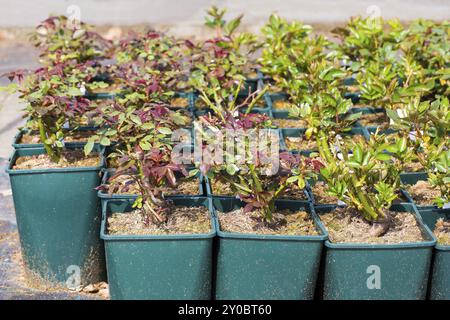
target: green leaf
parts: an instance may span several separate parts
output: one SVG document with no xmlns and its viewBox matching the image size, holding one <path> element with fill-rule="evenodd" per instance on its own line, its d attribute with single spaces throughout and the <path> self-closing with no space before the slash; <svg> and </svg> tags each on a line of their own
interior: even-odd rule
<svg viewBox="0 0 450 320">
<path fill-rule="evenodd" d="M 109 146 L 111 143 L 110 139 L 107 137 L 105 136 L 101 138 L 100 143 L 101 145 L 105 146 Z"/>
<path fill-rule="evenodd" d="M 80 89 L 75 87 L 72 87 L 67 90 L 67 95 L 72 96 L 83 96 L 83 94 Z"/>
<path fill-rule="evenodd" d="M 149 151 L 151 148 L 151 144 L 149 142 L 142 140 L 139 142 L 139 146 L 145 151 Z"/>
<path fill-rule="evenodd" d="M 84 147 L 84 151 L 85 155 L 89 155 L 92 151 L 94 147 L 94 142 L 92 141 L 88 141 Z"/>
<path fill-rule="evenodd" d="M 296 181 L 300 178 L 297 176 L 292 176 L 290 177 L 285 181 L 290 184 L 291 183 L 297 182 Z"/>
<path fill-rule="evenodd" d="M 163 134 L 168 135 L 172 134 L 172 130 L 169 128 L 165 127 L 161 127 L 157 129 L 157 131 Z"/>
<path fill-rule="evenodd" d="M 358 145 L 360 144 L 356 145 L 354 151 L 353 150 L 353 155 L 352 160 L 357 162 L 361 164 L 363 159 L 363 151 L 360 145 Z"/>
<path fill-rule="evenodd" d="M 233 175 L 238 171 L 238 167 L 234 164 L 228 164 L 226 167 L 226 171 L 229 175 Z"/>
<path fill-rule="evenodd" d="M 376 155 L 375 158 L 382 161 L 388 161 L 392 158 L 391 157 L 389 154 L 385 153 L 380 153 Z"/>
</svg>

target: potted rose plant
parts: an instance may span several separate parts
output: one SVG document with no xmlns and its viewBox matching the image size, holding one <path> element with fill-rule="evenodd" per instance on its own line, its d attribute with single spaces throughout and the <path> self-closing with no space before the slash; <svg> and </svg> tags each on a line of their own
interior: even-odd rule
<svg viewBox="0 0 450 320">
<path fill-rule="evenodd" d="M 406 140 L 396 145 L 371 139 L 370 143 L 353 143 L 349 141 L 339 145 L 340 158 L 335 151 L 325 158 L 325 167 L 321 169 L 321 175 L 326 182 L 329 193 L 342 201 L 345 206 L 323 206 L 317 209 L 321 219 L 329 232 L 329 240 L 325 242 L 326 250 L 323 299 L 425 299 L 431 259 L 432 249 L 436 241 L 433 235 L 423 222 L 414 205 L 405 203 L 391 204 L 397 197 L 396 189 L 399 185 L 399 177 L 400 169 L 395 160 L 400 156 L 406 146 Z M 405 273 L 406 267 L 411 272 Z"/>
<path fill-rule="evenodd" d="M 102 246 L 98 230 L 100 223 L 99 203 L 94 189 L 100 182 L 99 173 L 104 165 L 103 151 L 97 148 L 88 155 L 83 154 L 83 149 L 78 146 L 65 144 L 65 135 L 64 124 L 85 112 L 89 105 L 89 101 L 83 98 L 81 91 L 66 79 L 59 67 L 44 67 L 27 76 L 18 86 L 13 86 L 21 92 L 21 98 L 25 103 L 30 127 L 38 129 L 41 146 L 37 148 L 16 149 L 10 159 L 10 164 L 7 171 L 10 177 L 23 256 L 28 276 L 33 277 L 44 285 L 65 284 L 72 273 L 76 272 L 75 286 L 101 281 L 105 275 Z M 22 73 L 15 73 L 12 77 L 21 77 Z"/>
</svg>

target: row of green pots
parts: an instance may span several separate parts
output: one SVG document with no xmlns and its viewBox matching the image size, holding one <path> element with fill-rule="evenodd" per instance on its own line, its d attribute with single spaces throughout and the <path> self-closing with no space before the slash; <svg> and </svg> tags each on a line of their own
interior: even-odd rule
<svg viewBox="0 0 450 320">
<path fill-rule="evenodd" d="M 100 185 L 100 173 L 105 164 L 92 168 L 80 168 L 13 170 L 12 165 L 19 156 L 45 153 L 42 148 L 15 149 L 9 170 L 24 260 L 28 270 L 51 282 L 66 283 L 79 273 L 79 285 L 103 280 L 105 274 L 102 239 L 105 243 L 108 276 L 112 298 L 122 298 L 239 299 L 309 299 L 313 298 L 323 246 L 324 252 L 322 282 L 323 299 L 425 299 L 428 277 L 435 239 L 428 227 L 424 226 L 414 204 L 398 204 L 393 209 L 414 213 L 427 238 L 425 242 L 394 245 L 377 245 L 339 244 L 330 242 L 317 214 L 332 210 L 335 206 L 313 206 L 307 201 L 278 201 L 277 205 L 282 208 L 304 209 L 310 213 L 316 223 L 320 235 L 299 237 L 235 234 L 221 231 L 215 215 L 215 209 L 225 212 L 242 205 L 237 199 L 212 197 L 176 197 L 172 200 L 179 205 L 205 205 L 211 210 L 212 230 L 210 234 L 204 235 L 154 237 L 112 236 L 105 233 L 105 219 L 109 213 L 129 210 L 133 199 L 103 199 L 103 212 L 99 211 L 99 199 L 94 188 Z M 441 286 L 431 298 L 449 297 L 446 271 L 449 257 L 435 261 L 431 287 Z M 381 278 L 381 287 L 377 290 L 377 280 L 369 287 L 368 282 L 372 276 Z"/>
<path fill-rule="evenodd" d="M 442 299 L 446 300 L 450 299 L 450 246 L 437 244 L 434 246 L 429 288 L 428 297 L 434 300 L 438 300 Z M 418 214 L 422 222 L 428 230 L 434 230 L 436 221 L 441 218 L 446 221 L 450 221 L 450 209 L 440 209 L 436 206 L 421 206 L 414 203 L 413 198 L 404 190 L 400 190 L 407 202 L 393 205 L 394 210 L 400 206 L 408 208 Z M 427 180 L 427 174 L 424 172 L 407 172 L 400 175 L 402 184 L 415 184 L 418 180 Z M 307 183 L 307 189 L 311 200 L 315 206 L 316 211 L 327 210 L 336 206 L 336 204 L 316 204 L 311 187 L 312 182 Z M 392 247 L 391 245 L 386 245 L 385 248 Z M 403 247 L 403 244 L 397 246 Z M 380 249 L 384 246 L 378 246 Z"/>
</svg>

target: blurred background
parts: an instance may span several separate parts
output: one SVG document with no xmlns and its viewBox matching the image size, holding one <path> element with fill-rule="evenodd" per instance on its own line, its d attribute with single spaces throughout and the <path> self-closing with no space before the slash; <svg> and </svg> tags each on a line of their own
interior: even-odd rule
<svg viewBox="0 0 450 320">
<path fill-rule="evenodd" d="M 333 28 L 344 23 L 352 16 L 381 16 L 385 18 L 397 18 L 406 23 L 417 18 L 424 18 L 440 21 L 450 19 L 450 0 L 287 0 L 276 1 L 258 0 L 191 0 L 187 1 L 173 0 L 76 0 L 0 0 L 0 63 L 0 74 L 20 68 L 33 68 L 37 66 L 37 52 L 28 42 L 28 35 L 39 22 L 51 15 L 63 14 L 92 24 L 104 36 L 109 39 L 117 39 L 124 35 L 131 29 L 139 30 L 152 28 L 164 31 L 176 36 L 203 38 L 208 36 L 208 32 L 203 26 L 205 10 L 214 5 L 228 9 L 227 17 L 235 17 L 243 12 L 244 16 L 241 30 L 257 32 L 267 20 L 271 13 L 275 12 L 288 19 L 295 19 L 311 24 L 316 32 L 328 33 Z M 18 103 L 16 97 L 0 92 L 0 141 L 11 141 L 14 130 L 21 122 L 19 111 L 21 107 Z M 11 150 L 8 143 L 0 143 L 0 158 L 5 158 Z M 4 78 L 0 78 L 0 87 L 8 81 Z"/>
</svg>

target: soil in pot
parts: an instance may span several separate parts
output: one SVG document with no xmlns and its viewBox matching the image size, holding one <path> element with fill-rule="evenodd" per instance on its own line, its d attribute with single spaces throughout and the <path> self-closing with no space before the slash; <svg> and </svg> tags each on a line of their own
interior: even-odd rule
<svg viewBox="0 0 450 320">
<path fill-rule="evenodd" d="M 362 114 L 358 121 L 361 125 L 366 126 L 377 126 L 384 125 L 388 124 L 387 116 L 383 113 L 370 113 L 366 114 Z"/>
<path fill-rule="evenodd" d="M 425 169 L 421 163 L 416 161 L 414 161 L 407 163 L 404 167 L 404 171 L 409 172 L 421 172 Z"/>
<path fill-rule="evenodd" d="M 311 150 L 317 150 L 317 144 L 315 140 L 316 139 L 307 139 L 303 136 L 299 136 L 301 137 L 286 137 L 285 139 L 285 143 L 288 150 L 296 150 L 300 151 Z"/>
<path fill-rule="evenodd" d="M 353 135 L 344 135 L 342 136 L 345 142 L 346 141 L 353 141 L 355 143 L 363 144 L 363 145 L 367 143 L 367 142 L 364 136 L 359 134 L 355 134 Z"/>
<path fill-rule="evenodd" d="M 404 194 L 399 190 L 396 190 L 395 193 L 397 196 L 397 198 L 393 200 L 392 204 L 404 202 L 408 202 L 408 200 Z"/>
<path fill-rule="evenodd" d="M 108 180 L 110 184 L 114 182 L 115 188 L 110 188 L 110 185 L 108 183 L 105 187 L 108 194 L 139 194 L 140 192 L 138 186 L 133 178 L 129 175 L 120 175 Z M 199 182 L 197 178 L 182 178 L 177 181 L 177 185 L 174 189 L 168 186 L 161 187 L 162 191 L 165 195 L 197 195 L 199 192 Z"/>
<path fill-rule="evenodd" d="M 13 168 L 15 170 L 42 169 L 58 168 L 77 167 L 95 167 L 100 165 L 100 157 L 96 154 L 90 154 L 89 156 L 85 156 L 83 150 L 64 150 L 61 155 L 60 161 L 57 163 L 52 162 L 50 157 L 46 154 L 42 154 L 29 156 L 23 156 L 18 158 Z"/>
<path fill-rule="evenodd" d="M 125 213 L 114 213 L 107 219 L 107 232 L 111 235 L 156 235 L 179 234 L 198 234 L 209 233 L 211 230 L 211 222 L 209 212 L 206 207 L 196 207 L 174 206 L 170 206 L 167 212 L 162 214 L 166 220 L 164 223 L 154 223 L 151 219 L 147 219 L 148 215 L 141 211 L 145 209 L 140 209 Z"/>
<path fill-rule="evenodd" d="M 378 233 L 376 224 L 371 223 L 365 220 L 355 209 L 348 207 L 338 207 L 329 213 L 321 214 L 320 217 L 329 232 L 329 239 L 335 243 L 354 243 L 395 244 L 409 242 L 417 242 L 424 241 L 425 239 L 414 215 L 408 212 L 396 212 L 392 211 L 388 212 L 391 218 L 390 226 L 385 233 L 380 236 Z"/>
<path fill-rule="evenodd" d="M 437 220 L 436 225 L 434 231 L 434 235 L 435 235 L 437 239 L 437 243 L 441 245 L 445 245 L 450 246 L 450 221 L 445 221 L 441 218 L 441 219 Z"/>
<path fill-rule="evenodd" d="M 229 183 L 221 181 L 222 180 L 210 180 L 211 184 L 211 187 L 213 195 L 219 195 L 230 196 L 234 196 L 234 193 Z"/>
<path fill-rule="evenodd" d="M 114 82 L 109 84 L 108 85 L 108 86 L 104 88 L 98 87 L 93 88 L 89 88 L 89 92 L 95 94 L 108 92 L 106 93 L 116 93 L 120 91 L 121 89 L 121 84 L 116 82 Z"/>
<path fill-rule="evenodd" d="M 278 87 L 275 83 L 274 81 L 265 81 L 264 83 L 264 87 L 267 86 L 268 86 L 269 89 L 268 90 L 269 93 L 278 93 L 282 92 L 282 88 Z"/>
<path fill-rule="evenodd" d="M 360 88 L 359 90 L 359 86 L 355 85 L 349 85 L 351 86 L 347 86 L 345 87 L 347 92 L 352 93 L 354 93 L 359 92 Z"/>
<path fill-rule="evenodd" d="M 205 102 L 200 98 L 198 98 L 195 102 L 195 107 L 198 109 L 203 109 L 207 108 L 207 106 Z"/>
<path fill-rule="evenodd" d="M 88 130 L 84 131 L 74 131 L 67 134 L 64 138 L 64 142 L 87 142 L 90 136 L 91 136 L 96 133 L 93 131 Z M 41 142 L 40 137 L 38 132 L 32 131 L 31 132 L 27 132 L 23 134 L 19 142 L 21 144 L 40 144 Z"/>
<path fill-rule="evenodd" d="M 245 233 L 275 235 L 318 235 L 314 222 L 306 211 L 296 210 L 298 211 L 282 210 L 273 213 L 273 217 L 271 221 L 266 221 L 264 220 L 260 211 L 254 211 L 245 213 L 243 208 L 240 208 L 226 213 L 218 212 L 218 219 L 220 224 L 221 230 L 226 232 Z"/>
<path fill-rule="evenodd" d="M 273 101 L 272 105 L 273 109 L 279 110 L 283 110 L 290 109 L 292 105 L 293 104 L 288 101 L 283 99 L 281 99 Z"/>
<path fill-rule="evenodd" d="M 417 205 L 434 205 L 434 199 L 440 196 L 440 192 L 439 188 L 432 187 L 428 181 L 418 181 L 413 185 L 406 185 L 405 188 L 411 196 Z"/>
<path fill-rule="evenodd" d="M 307 127 L 307 123 L 305 120 L 297 119 L 284 119 L 278 118 L 280 119 L 272 119 L 272 123 L 279 128 L 302 128 Z"/>
<path fill-rule="evenodd" d="M 287 199 L 304 200 L 308 200 L 308 199 L 304 191 L 304 189 L 301 189 L 297 186 L 295 185 L 287 187 L 279 198 Z"/>
<path fill-rule="evenodd" d="M 244 73 L 246 78 L 247 79 L 256 79 L 258 77 L 258 73 L 254 70 L 252 70 Z"/>
<path fill-rule="evenodd" d="M 176 97 L 171 99 L 170 106 L 176 108 L 185 108 L 189 107 L 189 99 L 186 97 Z"/>
<path fill-rule="evenodd" d="M 337 204 L 338 200 L 338 198 L 334 196 L 328 195 L 326 191 L 327 189 L 325 182 L 321 181 L 317 181 L 311 188 L 314 196 L 315 203 L 318 204 Z"/>
</svg>

